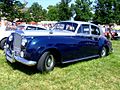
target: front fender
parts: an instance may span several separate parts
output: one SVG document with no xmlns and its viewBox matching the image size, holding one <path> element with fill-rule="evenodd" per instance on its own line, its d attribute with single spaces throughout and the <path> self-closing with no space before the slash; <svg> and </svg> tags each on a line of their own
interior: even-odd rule
<svg viewBox="0 0 120 90">
<path fill-rule="evenodd" d="M 48 42 L 50 42 L 50 37 L 46 36 L 47 37 L 40 36 L 42 37 L 36 37 L 29 42 L 26 47 L 26 57 L 33 60 L 38 61 L 40 57 L 44 51 L 50 48 L 53 48 L 54 42 L 52 45 Z"/>
</svg>

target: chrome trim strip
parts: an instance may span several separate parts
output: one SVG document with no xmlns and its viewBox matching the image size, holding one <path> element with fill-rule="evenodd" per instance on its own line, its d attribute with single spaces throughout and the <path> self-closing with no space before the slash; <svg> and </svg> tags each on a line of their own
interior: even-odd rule
<svg viewBox="0 0 120 90">
<path fill-rule="evenodd" d="M 14 60 L 7 60 L 9 61 L 12 63 L 16 61 L 17 61 L 28 66 L 33 66 L 37 64 L 37 62 L 35 61 L 29 60 L 29 61 L 26 59 L 22 58 L 18 56 L 13 55 L 15 54 L 11 55 L 9 51 L 6 51 L 6 57 L 8 57 Z M 13 62 L 11 62 L 11 61 L 12 61 Z"/>
<path fill-rule="evenodd" d="M 75 59 L 67 61 L 62 62 L 64 65 L 64 63 L 68 63 L 78 61 L 87 59 L 92 58 L 99 57 L 99 55 L 93 55 L 95 56 L 90 56 L 88 57 Z"/>
<path fill-rule="evenodd" d="M 6 50 L 6 52 L 5 52 L 7 56 L 8 56 L 12 58 L 13 57 L 11 53 L 10 55 L 10 52 Z"/>
</svg>

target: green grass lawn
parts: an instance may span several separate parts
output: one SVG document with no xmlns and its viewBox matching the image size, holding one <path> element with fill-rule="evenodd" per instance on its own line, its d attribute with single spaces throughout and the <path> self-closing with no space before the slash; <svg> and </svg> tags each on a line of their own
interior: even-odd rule
<svg viewBox="0 0 120 90">
<path fill-rule="evenodd" d="M 91 59 L 91 60 L 76 62 L 78 63 L 66 64 L 61 67 L 59 66 L 55 67 L 55 69 L 51 72 L 46 74 L 42 74 L 38 72 L 35 68 L 25 66 L 19 63 L 11 64 L 6 62 L 3 52 L 4 51 L 0 51 L 0 90 L 120 90 L 120 40 L 118 41 L 112 41 L 114 50 L 114 52 L 108 56 L 103 58 Z"/>
</svg>

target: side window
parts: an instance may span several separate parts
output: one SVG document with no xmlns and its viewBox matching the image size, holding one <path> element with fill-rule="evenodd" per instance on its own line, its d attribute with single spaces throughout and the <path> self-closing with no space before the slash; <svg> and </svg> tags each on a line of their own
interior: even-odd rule
<svg viewBox="0 0 120 90">
<path fill-rule="evenodd" d="M 77 32 L 78 34 L 81 33 L 82 33 L 82 28 L 81 30 L 82 26 L 80 26 Z"/>
<path fill-rule="evenodd" d="M 66 30 L 72 31 L 76 31 L 75 30 L 74 26 L 67 24 L 66 26 Z"/>
<path fill-rule="evenodd" d="M 79 33 L 89 34 L 90 32 L 89 25 L 87 24 L 83 24 L 83 26 L 82 24 L 78 30 L 78 34 Z"/>
<path fill-rule="evenodd" d="M 55 26 L 53 28 L 53 30 L 56 29 L 64 30 L 65 24 L 59 23 L 55 24 Z"/>
<path fill-rule="evenodd" d="M 91 34 L 96 35 L 100 35 L 100 31 L 98 27 L 91 25 Z"/>
<path fill-rule="evenodd" d="M 70 31 L 75 32 L 76 28 L 77 28 L 78 24 L 70 22 L 66 22 L 65 24 L 66 24 L 65 30 L 66 30 Z"/>
<path fill-rule="evenodd" d="M 36 30 L 36 27 L 30 26 L 29 26 L 25 29 L 28 30 Z"/>
</svg>

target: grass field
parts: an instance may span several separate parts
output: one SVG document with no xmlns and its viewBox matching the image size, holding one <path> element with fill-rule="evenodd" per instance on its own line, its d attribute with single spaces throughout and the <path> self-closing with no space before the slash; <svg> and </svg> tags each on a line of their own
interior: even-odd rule
<svg viewBox="0 0 120 90">
<path fill-rule="evenodd" d="M 103 58 L 91 59 L 91 60 L 76 62 L 78 63 L 66 64 L 62 66 L 63 67 L 58 66 L 51 72 L 46 74 L 42 74 L 38 72 L 35 68 L 31 67 L 28 67 L 18 63 L 14 64 L 7 63 L 4 56 L 2 51 L 0 51 L 0 90 L 120 90 L 120 41 L 112 41 L 114 50 L 114 52 L 108 56 Z"/>
</svg>

